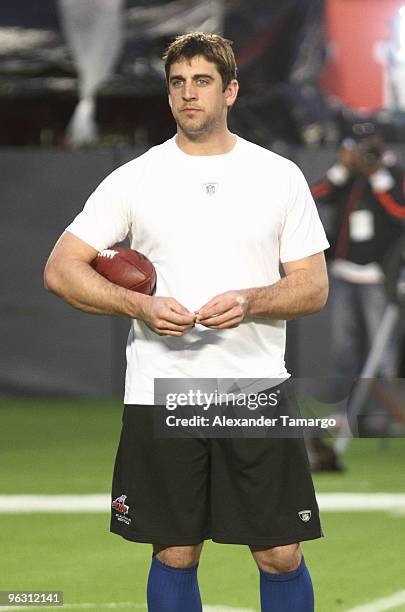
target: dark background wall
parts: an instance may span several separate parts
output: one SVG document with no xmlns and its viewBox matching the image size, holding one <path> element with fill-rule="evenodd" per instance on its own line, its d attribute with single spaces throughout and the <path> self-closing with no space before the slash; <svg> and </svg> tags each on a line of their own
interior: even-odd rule
<svg viewBox="0 0 405 612">
<path fill-rule="evenodd" d="M 4 256 L 1 268 L 0 323 L 1 350 L 0 389 L 4 392 L 79 394 L 104 396 L 119 393 L 122 385 L 123 355 L 123 340 L 126 334 L 127 322 L 123 320 L 86 315 L 67 306 L 43 288 L 42 271 L 51 248 L 66 226 L 81 209 L 85 200 L 98 183 L 121 162 L 115 151 L 74 152 L 2 149 L 0 160 L 0 172 L 2 179 L 1 231 Z"/>
<path fill-rule="evenodd" d="M 128 330 L 128 321 L 118 318 L 89 315 L 73 310 L 43 288 L 42 271 L 49 253 L 58 236 L 81 209 L 88 196 L 101 180 L 116 167 L 143 152 L 139 150 L 107 150 L 75 152 L 2 148 L 0 156 L 0 172 L 2 187 L 2 200 L 0 210 L 1 243 L 0 292 L 0 393 L 49 394 L 108 396 L 121 394 L 125 365 L 125 343 Z M 330 324 L 329 310 L 325 309 L 322 313 L 289 323 L 289 331 L 287 357 L 289 367 L 296 376 L 330 376 L 329 328 Z M 291 149 L 287 153 L 303 170 L 309 182 L 320 176 L 331 164 L 335 155 L 334 149 Z"/>
</svg>

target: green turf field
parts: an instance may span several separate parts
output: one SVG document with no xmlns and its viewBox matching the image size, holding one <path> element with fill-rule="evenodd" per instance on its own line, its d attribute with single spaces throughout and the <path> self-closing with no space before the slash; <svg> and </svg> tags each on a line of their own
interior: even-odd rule
<svg viewBox="0 0 405 612">
<path fill-rule="evenodd" d="M 0 514 L 0 590 L 64 590 L 65 609 L 69 610 L 68 604 L 93 605 L 92 609 L 103 610 L 106 603 L 134 602 L 140 610 L 145 601 L 145 585 L 150 555 L 150 546 L 127 542 L 108 532 L 109 515 L 101 513 L 42 513 L 32 514 Z M 119 402 L 1 399 L 0 404 L 0 495 L 33 494 L 80 494 L 105 493 L 109 491 L 113 459 L 120 428 L 121 410 Z M 405 589 L 405 512 L 365 512 L 324 512 L 323 522 L 326 538 L 304 544 L 304 552 L 315 583 L 317 612 L 345 612 L 351 608 Z M 377 440 L 353 440 L 346 458 L 347 470 L 344 474 L 320 474 L 315 477 L 317 492 L 405 492 L 405 440 L 396 439 L 384 442 Z M 220 545 L 207 541 L 200 565 L 200 586 L 205 604 L 259 610 L 257 572 L 245 547 Z M 404 605 L 388 609 L 405 610 Z"/>
</svg>

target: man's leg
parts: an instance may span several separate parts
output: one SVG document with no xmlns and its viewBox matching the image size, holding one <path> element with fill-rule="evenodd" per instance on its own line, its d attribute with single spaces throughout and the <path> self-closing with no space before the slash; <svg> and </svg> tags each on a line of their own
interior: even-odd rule
<svg viewBox="0 0 405 612">
<path fill-rule="evenodd" d="M 202 606 L 197 577 L 198 563 L 203 543 L 192 546 L 172 546 L 154 545 L 152 561 L 147 586 L 147 603 L 149 612 L 202 612 Z"/>
<path fill-rule="evenodd" d="M 298 543 L 289 545 L 269 548 L 250 546 L 251 551 L 260 571 L 260 585 L 261 607 L 262 612 L 314 612 L 314 597 L 311 579 Z"/>
<path fill-rule="evenodd" d="M 381 325 L 382 320 L 389 302 L 384 285 L 382 284 L 365 284 L 360 287 L 360 294 L 365 325 L 367 333 L 367 345 L 366 347 L 367 353 L 365 354 L 364 363 L 366 359 Z M 380 366 L 380 371 L 376 374 L 380 374 L 386 378 L 391 378 L 396 376 L 398 362 L 400 334 L 396 331 L 395 333 L 391 333 L 391 337 L 387 341 Z"/>
<path fill-rule="evenodd" d="M 331 276 L 330 306 L 333 324 L 331 328 L 334 372 L 335 378 L 345 378 L 350 388 L 352 378 L 359 376 L 363 365 L 364 347 L 366 341 L 364 324 L 358 292 L 358 285 Z M 339 391 L 343 383 L 339 381 Z"/>
</svg>

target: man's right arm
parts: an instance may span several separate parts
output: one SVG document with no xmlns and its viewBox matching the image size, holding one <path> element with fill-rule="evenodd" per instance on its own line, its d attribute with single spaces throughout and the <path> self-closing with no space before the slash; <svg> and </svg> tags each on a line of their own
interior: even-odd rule
<svg viewBox="0 0 405 612">
<path fill-rule="evenodd" d="M 321 180 L 311 185 L 311 193 L 317 204 L 335 204 L 338 196 L 342 188 L 345 187 L 348 181 L 353 175 L 356 158 L 356 150 L 352 147 L 342 145 L 339 151 L 337 160 Z"/>
<path fill-rule="evenodd" d="M 106 315 L 119 315 L 142 320 L 158 335 L 168 335 L 181 336 L 194 326 L 196 316 L 172 298 L 148 296 L 122 288 L 106 280 L 91 267 L 90 263 L 97 255 L 98 251 L 68 231 L 61 236 L 50 255 L 44 271 L 44 277 L 45 287 L 63 299 L 72 306 L 85 312 Z"/>
</svg>

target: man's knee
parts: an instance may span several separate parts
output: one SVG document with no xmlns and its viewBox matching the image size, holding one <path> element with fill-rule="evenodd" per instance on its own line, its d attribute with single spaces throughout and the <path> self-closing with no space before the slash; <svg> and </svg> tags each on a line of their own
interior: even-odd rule
<svg viewBox="0 0 405 612">
<path fill-rule="evenodd" d="M 188 546 L 162 546 L 154 545 L 154 552 L 158 559 L 164 564 L 174 568 L 183 569 L 189 568 L 195 566 L 199 559 L 202 547 L 202 543 L 198 545 Z"/>
<path fill-rule="evenodd" d="M 301 552 L 300 543 L 294 544 L 267 548 L 251 546 L 250 548 L 252 553 L 259 568 L 265 572 L 276 573 L 284 573 L 296 570 L 299 566 L 301 561 Z"/>
</svg>

